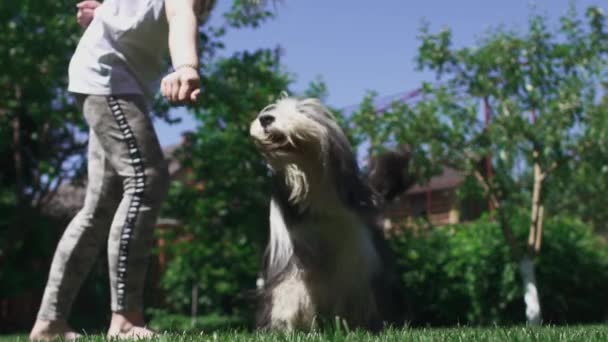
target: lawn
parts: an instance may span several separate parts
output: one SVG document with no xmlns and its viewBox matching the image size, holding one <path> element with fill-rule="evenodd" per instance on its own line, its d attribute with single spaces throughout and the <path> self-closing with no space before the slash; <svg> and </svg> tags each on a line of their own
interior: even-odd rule
<svg viewBox="0 0 608 342">
<path fill-rule="evenodd" d="M 167 333 L 150 341 L 174 341 L 178 342 L 213 341 L 295 341 L 299 342 L 314 341 L 440 341 L 558 341 L 583 341 L 587 342 L 600 341 L 608 341 L 608 325 L 590 325 L 582 326 L 561 327 L 547 326 L 535 328 L 527 327 L 516 327 L 470 328 L 466 327 L 454 328 L 421 328 L 386 331 L 379 335 L 375 335 L 359 332 L 349 332 L 337 331 L 322 333 L 298 333 L 292 334 L 258 333 L 233 331 L 215 332 L 207 334 L 203 333 Z M 26 336 L 0 336 L 0 342 L 17 341 L 27 341 Z M 106 341 L 101 335 L 91 335 L 78 341 Z"/>
</svg>

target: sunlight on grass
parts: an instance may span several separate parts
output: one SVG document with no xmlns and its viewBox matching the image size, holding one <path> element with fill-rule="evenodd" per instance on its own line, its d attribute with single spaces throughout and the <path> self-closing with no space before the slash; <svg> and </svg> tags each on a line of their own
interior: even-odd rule
<svg viewBox="0 0 608 342">
<path fill-rule="evenodd" d="M 173 342 L 224 341 L 292 341 L 296 342 L 331 341 L 480 341 L 583 341 L 608 341 L 608 326 L 600 325 L 587 326 L 557 327 L 547 326 L 535 328 L 529 327 L 514 327 L 504 328 L 500 327 L 488 328 L 428 328 L 416 329 L 388 330 L 378 335 L 361 332 L 346 332 L 342 331 L 286 334 L 274 333 L 227 331 L 210 333 L 194 333 L 190 332 L 178 333 L 167 333 L 146 341 Z M 27 337 L 23 335 L 11 335 L 9 336 L 0 336 L 0 342 L 17 341 L 27 341 Z M 97 342 L 106 341 L 105 337 L 100 335 L 93 335 L 77 340 L 85 342 Z"/>
</svg>

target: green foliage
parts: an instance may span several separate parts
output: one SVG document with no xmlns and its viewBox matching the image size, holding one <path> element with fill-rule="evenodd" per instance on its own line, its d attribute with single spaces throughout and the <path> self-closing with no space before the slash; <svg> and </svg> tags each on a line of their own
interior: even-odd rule
<svg viewBox="0 0 608 342">
<path fill-rule="evenodd" d="M 604 143 L 599 147 L 594 144 L 608 133 L 605 123 L 606 107 L 599 102 L 602 84 L 607 82 L 608 33 L 605 26 L 605 16 L 599 8 L 590 7 L 582 20 L 574 9 L 561 18 L 561 25 L 555 29 L 549 28 L 546 17 L 531 15 L 527 29 L 523 34 L 502 29 L 489 32 L 475 47 L 453 48 L 451 31 L 446 29 L 431 34 L 427 25 L 421 29 L 418 62 L 419 69 L 434 72 L 439 82 L 435 84 L 424 84 L 421 88 L 421 100 L 412 105 L 396 103 L 381 113 L 376 113 L 372 105 L 375 94 L 370 94 L 353 115 L 357 140 L 369 142 L 372 153 L 397 145 L 408 145 L 412 151 L 411 172 L 418 175 L 421 182 L 440 172 L 443 165 L 455 168 L 483 182 L 486 197 L 492 195 L 504 211 L 514 207 L 531 207 L 533 165 L 539 165 L 543 178 L 540 202 L 546 204 L 546 215 L 555 215 L 565 208 L 572 209 L 573 214 L 583 213 L 595 222 L 602 222 L 604 210 L 576 208 L 576 203 L 587 203 L 583 200 L 590 195 L 599 202 L 606 176 L 598 170 L 608 169 Z M 488 155 L 491 159 L 492 177 L 488 176 L 482 162 Z M 483 106 L 487 108 L 490 119 L 486 124 Z M 564 198 L 562 191 L 567 188 L 572 197 Z M 572 174 L 576 174 L 576 182 L 569 182 Z"/>
<path fill-rule="evenodd" d="M 252 27 L 257 27 L 266 20 L 272 18 L 275 14 L 267 8 L 268 2 L 274 2 L 274 0 L 233 0 L 231 9 L 223 15 L 228 24 L 236 28 L 240 28 L 249 26 Z"/>
<path fill-rule="evenodd" d="M 10 2 L 0 3 L 0 65 L 4 66 L 0 72 L 0 117 L 0 153 L 4 167 L 0 176 L 0 185 L 15 192 L 17 202 L 39 204 L 57 181 L 72 176 L 81 164 L 68 162 L 72 157 L 83 154 L 84 148 L 82 136 L 84 127 L 82 118 L 73 101 L 67 94 L 67 68 L 78 38 L 79 30 L 75 20 L 74 3 L 70 1 L 56 1 L 50 2 L 28 1 Z M 16 158 L 22 160 L 18 165 Z"/>
<path fill-rule="evenodd" d="M 583 21 L 573 8 L 561 18 L 561 25 L 555 29 L 549 28 L 546 18 L 535 14 L 530 17 L 527 30 L 523 33 L 501 30 L 490 31 L 474 48 L 453 48 L 451 31 L 445 30 L 432 34 L 426 25 L 421 31 L 418 63 L 419 69 L 434 72 L 441 83 L 422 85 L 422 100 L 411 106 L 396 104 L 384 114 L 383 125 L 363 125 L 365 136 L 372 144 L 383 146 L 391 144 L 414 146 L 410 173 L 421 175 L 423 181 L 446 165 L 463 172 L 467 180 L 474 179 L 479 185 L 478 189 L 469 187 L 461 193 L 482 193 L 495 209 L 499 224 L 493 233 L 502 231 L 509 247 L 509 257 L 503 260 L 504 265 L 525 255 L 533 258 L 538 254 L 543 232 L 548 237 L 553 226 L 542 227 L 543 220 L 550 222 L 568 211 L 572 215 L 580 215 L 591 223 L 603 223 L 604 211 L 594 204 L 585 209 L 589 196 L 604 204 L 602 199 L 606 176 L 601 171 L 608 162 L 601 143 L 596 147 L 593 140 L 606 135 L 605 110 L 600 102 L 602 85 L 607 82 L 608 38 L 603 11 L 596 7 L 588 7 Z M 451 288 L 449 293 L 485 294 L 466 299 L 467 310 L 461 316 L 454 312 L 438 320 L 456 317 L 465 321 L 480 323 L 506 320 L 495 310 L 508 311 L 512 293 L 501 293 L 498 289 L 513 289 L 504 283 L 506 279 L 514 279 L 512 274 L 481 273 L 488 282 L 474 282 L 465 268 L 458 270 L 468 288 Z M 551 301 L 542 303 L 545 319 L 567 319 L 555 312 Z M 376 113 L 365 110 L 358 113 L 358 121 L 372 122 Z M 530 208 L 522 221 L 515 223 L 511 220 L 525 207 Z M 578 307 L 576 320 L 592 319 Z M 527 219 L 530 234 L 513 231 L 526 226 Z M 498 286 L 497 290 L 488 293 L 482 286 Z M 471 260 L 472 267 L 483 270 L 483 265 Z M 559 240 L 543 242 L 546 249 Z M 543 299 L 543 279 L 538 292 Z M 464 248 L 475 248 L 469 240 Z"/>
<path fill-rule="evenodd" d="M 581 151 L 580 156 L 569 161 L 564 169 L 556 170 L 561 173 L 552 184 L 552 188 L 547 201 L 553 211 L 570 213 L 593 225 L 599 231 L 606 232 L 608 228 L 608 211 L 604 209 L 608 204 L 606 193 L 608 185 L 608 96 L 604 95 L 604 99 L 588 111 L 589 123 L 583 133 L 583 142 L 585 149 Z"/>
<path fill-rule="evenodd" d="M 255 278 L 261 264 L 261 254 L 267 233 L 269 192 L 267 167 L 249 139 L 249 125 L 258 112 L 288 87 L 289 77 L 280 70 L 277 55 L 271 50 L 261 50 L 253 52 L 243 52 L 208 65 L 205 70 L 203 80 L 204 91 L 195 115 L 199 124 L 197 131 L 190 136 L 190 142 L 184 149 L 182 163 L 193 170 L 192 178 L 202 182 L 204 189 L 200 192 L 193 188 L 176 184 L 172 190 L 165 214 L 181 218 L 184 223 L 184 231 L 178 234 L 191 237 L 189 241 L 177 242 L 169 248 L 171 261 L 163 278 L 163 285 L 167 290 L 169 302 L 179 311 L 184 312 L 189 308 L 191 288 L 193 284 L 200 288 L 199 306 L 203 313 L 233 314 L 236 307 L 234 300 L 243 298 L 244 292 L 255 288 Z M 241 310 L 248 305 L 240 305 Z"/>
<path fill-rule="evenodd" d="M 77 42 L 80 31 L 75 19 L 74 1 L 0 1 L 0 127 L 0 238 L 0 297 L 7 298 L 36 293 L 41 289 L 48 273 L 48 262 L 57 239 L 57 223 L 42 214 L 42 209 L 60 182 L 82 172 L 82 158 L 85 148 L 85 130 L 83 120 L 74 102 L 67 94 L 67 72 L 69 61 Z"/>
<path fill-rule="evenodd" d="M 518 324 L 525 320 L 523 306 L 521 282 L 518 271 L 496 223 L 483 218 L 474 222 L 414 233 L 407 232 L 391 241 L 401 269 L 403 280 L 415 314 L 413 324 L 434 325 L 469 324 L 475 325 L 502 324 Z M 556 217 L 546 222 L 546 238 L 542 253 L 537 260 L 538 267 L 537 278 L 545 323 L 573 324 L 603 321 L 606 313 L 606 306 L 597 304 L 606 302 L 608 296 L 603 289 L 608 279 L 608 254 L 605 243 L 592 233 L 591 229 L 576 219 Z M 510 220 L 519 241 L 523 241 L 527 233 L 527 215 L 513 215 Z"/>
<path fill-rule="evenodd" d="M 46 280 L 48 273 L 48 268 L 51 262 L 45 262 L 53 252 L 54 247 L 47 242 L 57 239 L 55 232 L 58 223 L 34 212 L 30 212 L 30 215 L 26 221 L 21 221 L 26 224 L 35 225 L 40 231 L 35 235 L 27 235 L 22 239 L 15 242 L 11 249 L 12 253 L 3 254 L 3 264 L 0 268 L 0 293 L 7 298 L 15 297 L 25 293 L 39 290 Z M 0 209 L 0 214 L 6 222 L 15 222 L 15 218 L 14 207 L 1 206 Z"/>
<path fill-rule="evenodd" d="M 514 323 L 522 319 L 523 310 L 519 310 L 522 304 L 517 302 L 521 290 L 516 278 L 516 266 L 510 259 L 508 248 L 504 243 L 497 225 L 484 221 L 479 221 L 467 225 L 446 227 L 425 232 L 420 236 L 416 237 L 407 233 L 391 241 L 399 259 L 398 263 L 403 269 L 402 279 L 406 287 L 406 293 L 411 300 L 415 316 L 414 324 L 432 324 L 437 325 L 466 324 Z M 434 287 L 430 284 L 441 284 Z"/>
<path fill-rule="evenodd" d="M 605 319 L 607 307 L 601 304 L 608 302 L 608 294 L 602 289 L 608 281 L 608 249 L 605 239 L 601 239 L 586 225 L 575 219 L 566 217 L 553 219 L 547 223 L 546 238 L 542 254 L 538 261 L 538 267 L 537 276 L 539 281 L 541 300 L 543 307 L 543 318 L 546 322 L 555 323 L 599 322 Z"/>
<path fill-rule="evenodd" d="M 69 178 L 82 169 L 82 161 L 73 158 L 84 153 L 83 134 L 84 130 L 83 121 L 73 102 L 67 95 L 67 71 L 69 60 L 77 42 L 79 29 L 74 17 L 74 3 L 70 1 L 41 2 L 37 1 L 3 1 L 0 5 L 0 63 L 3 67 L 0 74 L 0 162 L 3 166 L 0 176 L 1 205 L 6 207 L 11 214 L 5 216 L 0 225 L 0 264 L 14 253 L 22 253 L 17 250 L 36 224 L 28 218 L 38 217 L 40 209 L 61 180 Z M 8 281 L 0 274 L 0 282 L 4 283 Z M 27 287 L 28 283 L 14 285 Z M 5 200 L 10 192 L 12 199 Z"/>
<path fill-rule="evenodd" d="M 598 105 L 597 99 L 601 84 L 607 80 L 608 35 L 605 25 L 605 16 L 598 7 L 587 8 L 585 22 L 580 18 L 573 7 L 561 20 L 561 25 L 555 30 L 549 29 L 546 18 L 536 15 L 531 16 L 527 33 L 521 34 L 501 30 L 491 33 L 474 48 L 452 49 L 451 44 L 451 32 L 446 30 L 431 35 L 425 27 L 422 32 L 418 60 L 420 68 L 434 71 L 445 81 L 444 86 L 429 89 L 430 98 L 422 104 L 423 108 L 433 103 L 438 123 L 442 123 L 440 137 L 445 137 L 445 148 L 435 150 L 433 157 L 445 158 L 466 170 L 474 170 L 477 162 L 489 153 L 492 157 L 495 178 L 485 180 L 501 201 L 528 205 L 531 188 L 532 165 L 536 163 L 547 177 L 542 190 L 548 196 L 557 183 L 568 183 L 568 178 L 575 169 L 589 165 L 600 166 L 608 162 L 605 158 L 584 158 L 592 147 L 590 136 L 600 128 L 594 112 Z M 469 112 L 476 112 L 468 101 L 485 100 L 491 116 L 491 122 L 486 126 L 481 120 L 470 117 L 464 121 L 457 116 L 467 107 Z M 559 192 L 555 192 L 554 201 L 546 201 L 550 214 L 556 214 L 563 201 Z M 573 192 L 580 201 L 586 194 Z M 449 96 L 443 96 L 447 87 Z M 476 127 L 467 132 L 466 127 Z"/>
</svg>

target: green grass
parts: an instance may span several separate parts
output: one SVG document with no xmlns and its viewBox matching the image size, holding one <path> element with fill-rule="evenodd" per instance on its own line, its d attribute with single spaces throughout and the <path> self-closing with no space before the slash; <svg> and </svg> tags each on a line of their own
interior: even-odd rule
<svg viewBox="0 0 608 342">
<path fill-rule="evenodd" d="M 421 328 L 397 330 L 389 330 L 377 335 L 360 332 L 351 332 L 337 331 L 321 333 L 301 333 L 287 334 L 252 332 L 229 331 L 206 333 L 168 333 L 149 341 L 186 342 L 211 341 L 291 341 L 295 342 L 332 341 L 465 341 L 566 341 L 583 341 L 587 342 L 602 341 L 608 341 L 608 325 L 591 325 L 585 326 L 556 327 L 552 326 L 536 327 L 518 327 L 470 328 L 466 327 L 454 328 Z M 15 335 L 11 336 L 0 336 L 0 342 L 17 341 L 28 341 L 25 336 Z M 102 335 L 93 335 L 78 340 L 85 342 L 97 342 L 106 341 Z"/>
</svg>

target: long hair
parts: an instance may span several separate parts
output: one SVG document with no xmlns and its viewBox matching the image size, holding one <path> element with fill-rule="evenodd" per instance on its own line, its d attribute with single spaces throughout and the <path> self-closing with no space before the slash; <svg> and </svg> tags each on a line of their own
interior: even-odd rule
<svg viewBox="0 0 608 342">
<path fill-rule="evenodd" d="M 284 96 L 275 103 L 265 107 L 251 124 L 250 133 L 256 145 L 267 161 L 273 173 L 274 187 L 270 205 L 270 236 L 265 263 L 264 307 L 261 324 L 275 327 L 284 321 L 289 324 L 306 328 L 312 318 L 329 314 L 344 317 L 351 324 L 363 327 L 375 326 L 385 321 L 384 308 L 377 307 L 383 300 L 378 297 L 379 284 L 387 282 L 386 261 L 388 249 L 376 224 L 377 196 L 361 175 L 351 145 L 332 114 L 316 99 L 297 99 Z M 346 251 L 362 268 L 351 274 L 346 271 L 356 267 L 351 260 L 340 261 L 339 251 Z M 299 318 L 285 318 L 286 314 L 298 306 L 302 307 Z M 344 295 L 334 291 L 340 291 L 335 287 L 343 287 Z"/>
</svg>

